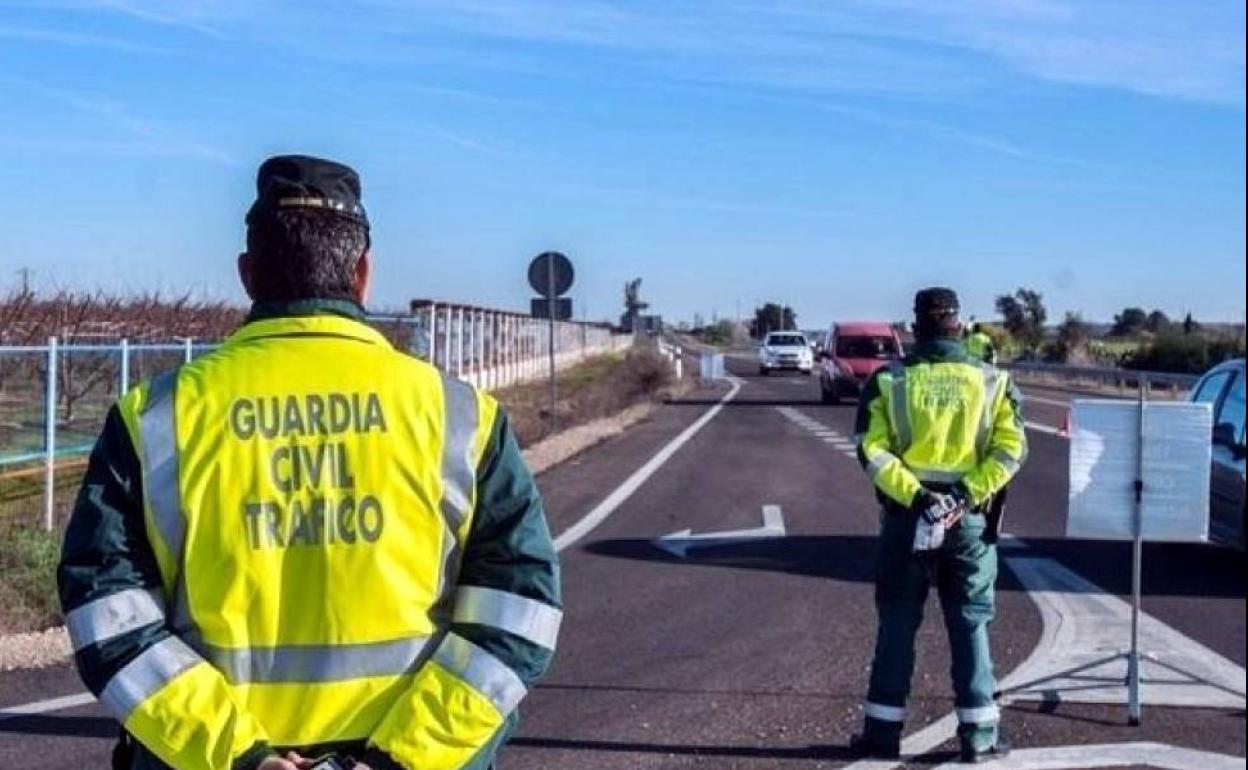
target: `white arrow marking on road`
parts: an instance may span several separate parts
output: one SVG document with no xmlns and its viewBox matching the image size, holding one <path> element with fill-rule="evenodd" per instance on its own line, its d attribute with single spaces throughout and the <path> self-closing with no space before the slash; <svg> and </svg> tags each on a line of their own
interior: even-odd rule
<svg viewBox="0 0 1248 770">
<path fill-rule="evenodd" d="M 757 528 L 698 534 L 694 535 L 691 529 L 682 530 L 659 537 L 653 541 L 655 546 L 677 557 L 684 558 L 690 548 L 713 546 L 760 539 L 784 537 L 786 533 L 781 507 L 777 505 L 763 505 L 763 526 Z"/>
</svg>

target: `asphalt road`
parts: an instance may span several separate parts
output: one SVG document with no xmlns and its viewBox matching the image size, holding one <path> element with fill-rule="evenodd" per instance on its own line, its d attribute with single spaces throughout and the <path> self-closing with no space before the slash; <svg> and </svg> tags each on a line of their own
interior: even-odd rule
<svg viewBox="0 0 1248 770">
<path fill-rule="evenodd" d="M 555 666 L 523 706 L 522 729 L 501 757 L 500 770 L 651 768 L 831 768 L 848 763 L 843 747 L 859 723 L 875 623 L 871 579 L 878 512 L 872 491 L 843 441 L 852 434 L 853 405 L 822 406 L 810 381 L 799 376 L 750 377 L 754 367 L 740 361 L 732 366 L 744 379 L 740 392 L 591 531 L 563 551 L 566 618 Z M 1016 746 L 1054 754 L 1078 745 L 1086 762 L 1102 745 L 1148 742 L 1243 758 L 1246 718 L 1240 709 L 1145 707 L 1143 726 L 1128 727 L 1122 706 L 1059 702 L 1022 702 L 1006 707 L 1005 718 Z M 1244 556 L 1206 546 L 1147 547 L 1143 608 L 1181 635 L 1243 667 L 1245 643 Z M 1007 530 L 1024 542 L 1011 553 L 1053 561 L 1115 596 L 1129 588 L 1129 549 L 1122 545 L 1063 539 L 1066 490 L 1066 439 L 1033 429 L 1031 460 L 1012 488 Z M 648 422 L 541 475 L 553 532 L 566 532 L 721 399 L 725 391 L 706 389 L 663 408 Z M 0 719 L 0 767 L 104 768 L 113 728 L 94 705 L 35 716 Z M 940 720 L 951 711 L 946 645 L 934 599 L 922 630 L 909 733 L 936 737 L 913 765 L 947 762 L 954 743 L 941 739 Z M 1008 568 L 1002 570 L 993 645 L 999 674 L 1016 670 L 1041 645 L 1045 630 L 1039 603 Z M 700 534 L 761 527 L 764 506 L 780 506 L 786 536 L 695 548 L 682 558 L 655 546 L 654 538 L 684 529 Z M 72 670 L 60 667 L 43 671 L 0 674 L 0 708 L 81 691 Z M 1028 417 L 1040 425 L 1061 426 L 1065 393 L 1037 389 Z"/>
</svg>

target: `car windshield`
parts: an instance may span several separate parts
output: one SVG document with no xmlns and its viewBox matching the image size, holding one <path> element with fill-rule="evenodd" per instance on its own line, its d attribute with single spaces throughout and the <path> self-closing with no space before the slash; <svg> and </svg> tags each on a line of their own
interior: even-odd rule
<svg viewBox="0 0 1248 770">
<path fill-rule="evenodd" d="M 887 359 L 896 355 L 896 346 L 895 341 L 888 337 L 878 336 L 850 336 L 838 338 L 836 344 L 836 356 L 842 358 L 871 359 Z"/>
<path fill-rule="evenodd" d="M 775 347 L 794 347 L 796 346 L 803 347 L 807 345 L 805 338 L 800 335 L 771 335 L 767 341 L 767 345 Z"/>
</svg>

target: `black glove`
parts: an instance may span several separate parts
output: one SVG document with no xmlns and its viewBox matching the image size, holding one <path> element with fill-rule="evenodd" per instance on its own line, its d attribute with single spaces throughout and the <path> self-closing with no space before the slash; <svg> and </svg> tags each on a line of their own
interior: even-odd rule
<svg viewBox="0 0 1248 770">
<path fill-rule="evenodd" d="M 961 505 L 952 495 L 934 493 L 924 488 L 916 496 L 911 506 L 911 511 L 916 513 L 930 523 L 935 524 L 943 522 L 958 511 Z"/>
<path fill-rule="evenodd" d="M 955 484 L 950 493 L 957 503 L 968 511 L 971 511 L 974 507 L 972 500 L 972 496 L 969 490 L 962 481 L 960 481 Z"/>
</svg>

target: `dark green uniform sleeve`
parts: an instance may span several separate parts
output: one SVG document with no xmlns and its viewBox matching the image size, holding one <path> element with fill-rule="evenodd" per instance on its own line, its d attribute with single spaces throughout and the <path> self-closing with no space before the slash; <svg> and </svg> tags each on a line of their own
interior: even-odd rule
<svg viewBox="0 0 1248 770">
<path fill-rule="evenodd" d="M 141 466 L 120 412 L 115 406 L 107 415 L 104 428 L 95 445 L 65 535 L 57 575 L 59 597 L 75 651 L 75 661 L 82 680 L 93 694 L 99 697 L 111 679 L 138 655 L 172 634 L 165 623 L 161 576 L 144 525 Z M 273 752 L 264 744 L 257 744 L 236 760 L 233 770 L 251 770 Z"/>
<path fill-rule="evenodd" d="M 562 608 L 559 563 L 536 483 L 524 460 L 508 418 L 500 408 L 477 474 L 475 511 L 458 578 L 459 589 L 485 589 L 507 596 L 530 600 L 554 611 Z M 545 672 L 554 656 L 553 646 L 548 647 L 490 624 L 454 621 L 450 630 L 493 655 L 515 672 L 530 689 Z M 504 726 L 463 770 L 485 770 L 492 767 L 496 754 L 514 730 L 518 719 L 518 709 L 509 715 Z M 376 770 L 391 770 L 401 766 L 379 749 L 372 746 L 362 759 Z"/>
</svg>

